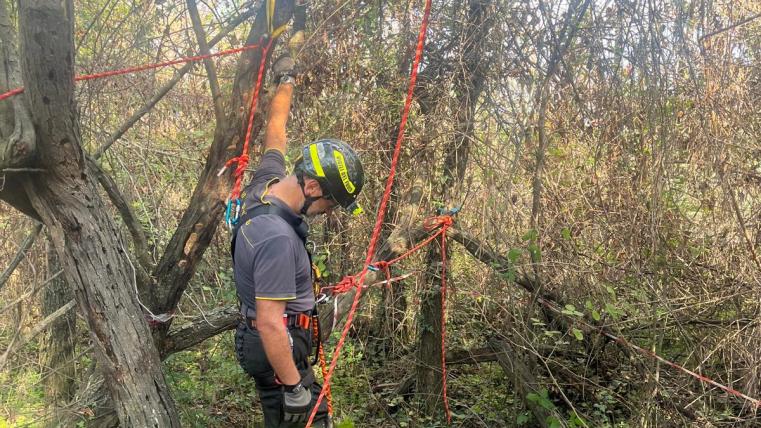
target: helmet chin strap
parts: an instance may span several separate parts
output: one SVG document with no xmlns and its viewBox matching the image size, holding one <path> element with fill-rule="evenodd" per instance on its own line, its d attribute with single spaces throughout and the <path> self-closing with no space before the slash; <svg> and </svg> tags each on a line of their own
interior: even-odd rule
<svg viewBox="0 0 761 428">
<path fill-rule="evenodd" d="M 313 203 L 322 197 L 318 197 L 308 196 L 305 191 L 305 185 L 304 176 L 303 172 L 297 175 L 297 179 L 303 194 L 304 198 L 304 203 L 300 211 L 300 215 L 306 216 L 307 212 L 309 208 Z"/>
</svg>

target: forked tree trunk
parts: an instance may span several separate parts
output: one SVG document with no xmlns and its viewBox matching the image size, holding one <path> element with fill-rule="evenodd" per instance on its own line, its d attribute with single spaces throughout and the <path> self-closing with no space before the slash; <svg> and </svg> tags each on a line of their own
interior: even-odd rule
<svg viewBox="0 0 761 428">
<path fill-rule="evenodd" d="M 179 427 L 179 420 L 162 373 L 159 356 L 151 341 L 151 335 L 136 298 L 134 272 L 114 223 L 100 198 L 94 178 L 88 174 L 81 141 L 74 97 L 73 0 L 25 0 L 20 3 L 19 20 L 22 67 L 26 90 L 25 95 L 37 136 L 38 160 L 35 166 L 45 171 L 22 176 L 23 190 L 48 229 L 67 281 L 74 290 L 79 309 L 88 323 L 96 358 L 114 402 L 122 426 L 157 427 Z"/>
</svg>

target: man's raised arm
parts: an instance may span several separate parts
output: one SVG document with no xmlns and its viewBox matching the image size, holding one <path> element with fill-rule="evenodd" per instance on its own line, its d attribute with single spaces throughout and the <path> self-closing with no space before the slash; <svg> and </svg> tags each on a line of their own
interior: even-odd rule
<svg viewBox="0 0 761 428">
<path fill-rule="evenodd" d="M 285 155 L 287 139 L 286 134 L 286 126 L 289 114 L 293 90 L 295 85 L 294 68 L 294 61 L 288 56 L 283 56 L 274 64 L 272 69 L 275 81 L 278 85 L 274 96 L 270 104 L 264 138 L 264 152 L 271 149 L 275 149 Z"/>
</svg>

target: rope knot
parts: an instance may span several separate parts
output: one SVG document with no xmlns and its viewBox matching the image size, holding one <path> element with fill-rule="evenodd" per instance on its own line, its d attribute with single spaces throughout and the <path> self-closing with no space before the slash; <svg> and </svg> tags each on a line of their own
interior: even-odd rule
<svg viewBox="0 0 761 428">
<path fill-rule="evenodd" d="M 378 270 L 386 270 L 389 268 L 390 264 L 388 261 L 383 260 L 375 262 L 372 266 L 371 264 L 371 266 Z"/>
<path fill-rule="evenodd" d="M 249 162 L 249 155 L 245 153 L 233 159 L 237 162 L 237 166 L 233 174 L 237 177 L 242 175 L 247 167 Z"/>
<path fill-rule="evenodd" d="M 423 225 L 426 230 L 430 231 L 439 227 L 446 228 L 452 226 L 454 222 L 454 218 L 450 215 L 442 215 L 430 217 L 424 220 Z"/>
<path fill-rule="evenodd" d="M 332 287 L 332 291 L 334 295 L 342 294 L 347 292 L 354 288 L 356 288 L 358 284 L 357 283 L 354 275 L 344 276 L 340 282 L 336 284 Z"/>
</svg>

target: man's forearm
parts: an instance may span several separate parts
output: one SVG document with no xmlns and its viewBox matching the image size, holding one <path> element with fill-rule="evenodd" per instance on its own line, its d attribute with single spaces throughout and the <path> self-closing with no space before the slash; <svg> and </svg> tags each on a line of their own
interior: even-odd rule
<svg viewBox="0 0 761 428">
<path fill-rule="evenodd" d="M 281 382 L 288 385 L 294 385 L 299 382 L 301 378 L 293 359 L 292 353 L 287 332 L 281 322 L 279 327 L 275 326 L 265 326 L 261 327 L 257 326 L 265 351 L 267 358 Z"/>
<path fill-rule="evenodd" d="M 264 150 L 276 149 L 285 154 L 287 141 L 286 132 L 286 126 L 289 114 L 294 85 L 289 83 L 279 84 L 270 105 L 264 139 Z"/>
</svg>

